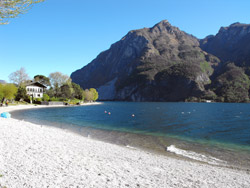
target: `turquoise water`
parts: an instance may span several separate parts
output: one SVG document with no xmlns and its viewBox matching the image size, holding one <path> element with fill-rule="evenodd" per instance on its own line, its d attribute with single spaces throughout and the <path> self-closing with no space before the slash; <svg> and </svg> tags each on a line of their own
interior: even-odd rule
<svg viewBox="0 0 250 188">
<path fill-rule="evenodd" d="M 148 145 L 152 150 L 157 144 L 161 143 L 163 150 L 172 144 L 178 149 L 188 151 L 193 151 L 209 155 L 227 161 L 234 160 L 232 154 L 242 164 L 246 164 L 250 166 L 250 104 L 214 103 L 143 103 L 121 102 L 105 102 L 100 105 L 81 106 L 77 107 L 52 108 L 18 111 L 12 113 L 13 117 L 40 123 L 50 123 L 62 127 L 66 125 L 73 127 L 78 127 L 80 132 L 85 132 L 81 128 L 88 128 L 88 134 L 94 133 L 98 130 L 103 130 L 99 136 L 106 139 L 107 135 L 111 136 L 110 142 L 116 142 L 115 140 L 123 141 L 124 144 L 135 145 L 139 143 L 143 146 Z"/>
</svg>

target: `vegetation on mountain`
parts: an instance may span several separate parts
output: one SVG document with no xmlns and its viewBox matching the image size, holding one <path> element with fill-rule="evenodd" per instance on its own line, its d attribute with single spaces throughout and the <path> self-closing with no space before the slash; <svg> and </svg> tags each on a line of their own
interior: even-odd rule
<svg viewBox="0 0 250 188">
<path fill-rule="evenodd" d="M 103 52 L 89 64 L 83 68 L 72 73 L 71 77 L 73 81 L 83 87 L 94 87 L 98 89 L 100 100 L 117 100 L 140 101 L 180 101 L 185 99 L 178 90 L 182 85 L 175 85 L 183 82 L 173 82 L 174 78 L 189 76 L 184 74 L 193 74 L 191 81 L 196 87 L 190 87 L 189 94 L 194 94 L 202 93 L 205 85 L 211 82 L 209 78 L 213 72 L 213 67 L 218 65 L 220 61 L 215 57 L 207 53 L 200 48 L 198 39 L 186 33 L 171 25 L 168 21 L 164 20 L 151 28 L 147 28 L 131 31 L 119 41 L 112 45 L 109 50 Z M 168 79 L 168 90 L 163 91 L 159 81 L 159 73 L 165 70 L 172 71 L 171 76 L 171 83 Z M 168 96 L 163 92 L 167 93 L 171 92 L 173 94 Z M 184 71 L 188 66 L 189 72 Z M 175 72 L 182 75 L 174 75 Z M 199 72 L 195 72 L 197 67 Z M 195 91 L 200 89 L 200 93 Z M 190 78 L 184 78 L 188 80 Z"/>
<path fill-rule="evenodd" d="M 229 64 L 225 64 L 223 68 L 221 69 L 220 74 L 214 81 L 213 84 L 213 88 L 218 97 L 219 95 L 220 97 L 220 101 L 225 102 L 247 102 L 249 101 L 249 97 L 250 81 L 248 76 L 244 73 L 244 69 L 236 66 L 232 63 L 227 63 Z"/>
</svg>

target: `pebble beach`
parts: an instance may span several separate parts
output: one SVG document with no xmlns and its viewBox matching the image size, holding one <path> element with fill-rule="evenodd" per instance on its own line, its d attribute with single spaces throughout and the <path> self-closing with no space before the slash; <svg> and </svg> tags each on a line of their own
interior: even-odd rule
<svg viewBox="0 0 250 188">
<path fill-rule="evenodd" d="M 49 187 L 53 188 L 102 187 L 153 187 L 157 188 L 162 187 L 230 187 L 250 187 L 250 172 L 246 171 L 211 165 L 164 156 L 134 148 L 120 146 L 91 139 L 77 134 L 64 129 L 35 124 L 11 118 L 8 119 L 0 118 L 0 188 L 5 186 L 8 188 L 40 188 Z M 37 106 L 12 106 L 0 108 L 0 113 L 31 108 L 40 108 Z"/>
</svg>

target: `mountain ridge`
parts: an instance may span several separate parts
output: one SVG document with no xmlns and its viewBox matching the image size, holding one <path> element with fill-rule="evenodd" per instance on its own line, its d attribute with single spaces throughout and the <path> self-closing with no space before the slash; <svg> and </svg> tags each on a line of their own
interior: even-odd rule
<svg viewBox="0 0 250 188">
<path fill-rule="evenodd" d="M 219 72 L 221 66 L 229 60 L 224 57 L 224 50 L 222 54 L 213 51 L 212 48 L 216 43 L 222 43 L 218 47 L 224 49 L 223 43 L 219 37 L 231 36 L 240 34 L 243 38 L 250 32 L 248 24 L 235 23 L 227 27 L 222 27 L 215 36 L 210 36 L 200 40 L 189 34 L 170 24 L 167 20 L 163 20 L 152 27 L 129 31 L 121 40 L 111 45 L 109 49 L 100 53 L 96 58 L 83 68 L 76 71 L 71 74 L 72 81 L 80 85 L 84 88 L 94 87 L 98 89 L 99 95 L 101 100 L 151 101 L 184 101 L 194 99 L 208 98 L 212 96 L 216 96 L 216 89 L 212 82 L 224 71 Z M 246 74 L 237 69 L 236 74 Z M 229 69 L 235 69 L 232 65 Z M 237 39 L 233 44 L 237 44 Z M 227 42 L 231 42 L 229 38 Z"/>
</svg>

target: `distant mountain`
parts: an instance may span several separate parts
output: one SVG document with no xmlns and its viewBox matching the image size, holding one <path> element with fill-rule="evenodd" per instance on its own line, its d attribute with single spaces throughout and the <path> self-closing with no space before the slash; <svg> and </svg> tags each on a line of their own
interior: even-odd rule
<svg viewBox="0 0 250 188">
<path fill-rule="evenodd" d="M 171 25 L 168 21 L 164 20 L 151 28 L 147 28 L 131 31 L 119 41 L 111 45 L 110 49 L 99 54 L 93 61 L 83 68 L 76 71 L 71 74 L 72 81 L 79 84 L 84 88 L 88 88 L 93 87 L 98 89 L 99 95 L 101 100 L 115 100 L 138 101 L 183 101 L 193 97 L 199 98 L 207 93 L 205 86 L 211 83 L 210 77 L 215 69 L 221 61 L 216 57 L 202 50 L 198 39 L 193 36 L 186 33 Z"/>
<path fill-rule="evenodd" d="M 7 83 L 5 80 L 0 80 L 0 83 L 4 84 Z"/>
</svg>

